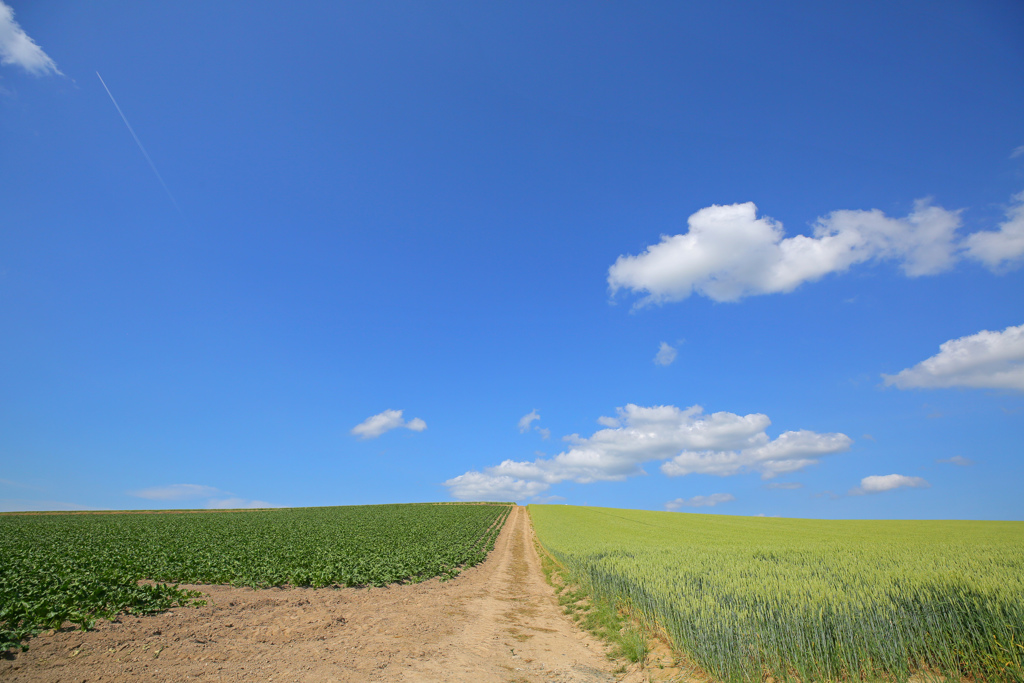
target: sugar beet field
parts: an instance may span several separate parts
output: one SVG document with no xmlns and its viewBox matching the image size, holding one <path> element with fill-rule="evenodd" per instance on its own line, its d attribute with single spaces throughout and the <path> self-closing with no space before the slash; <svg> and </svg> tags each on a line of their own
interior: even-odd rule
<svg viewBox="0 0 1024 683">
<path fill-rule="evenodd" d="M 147 613 L 192 603 L 202 597 L 198 592 L 183 590 L 172 584 L 228 584 L 240 586 L 379 586 L 391 583 L 450 576 L 485 559 L 511 509 L 509 505 L 448 505 L 412 504 L 179 514 L 85 514 L 0 516 L 0 651 L 19 646 L 39 631 L 70 622 L 87 629 L 99 618 L 109 619 L 121 612 Z"/>
<path fill-rule="evenodd" d="M 644 622 L 714 679 L 732 682 L 961 680 L 1024 682 L 1024 522 L 835 521 L 771 519 L 575 507 L 533 505 L 529 510 L 539 543 L 576 582 Z M 451 577 L 486 558 L 511 510 L 509 505 L 418 504 L 180 514 L 69 514 L 0 516 L 0 643 L 4 650 L 30 646 L 32 634 L 70 622 L 83 628 L 122 612 L 149 613 L 201 602 L 201 593 L 179 589 L 178 584 L 229 584 L 241 586 L 373 586 Z"/>
</svg>

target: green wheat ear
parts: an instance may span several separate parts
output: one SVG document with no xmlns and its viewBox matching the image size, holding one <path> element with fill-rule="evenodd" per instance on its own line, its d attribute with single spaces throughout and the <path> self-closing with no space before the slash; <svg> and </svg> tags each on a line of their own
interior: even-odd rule
<svg viewBox="0 0 1024 683">
<path fill-rule="evenodd" d="M 578 584 L 587 586 L 594 597 L 628 605 L 631 612 L 657 626 L 680 652 L 716 678 L 727 681 L 798 681 L 923 680 L 1024 681 L 1024 522 L 839 521 L 792 520 L 534 505 L 529 508 L 539 542 Z"/>
</svg>

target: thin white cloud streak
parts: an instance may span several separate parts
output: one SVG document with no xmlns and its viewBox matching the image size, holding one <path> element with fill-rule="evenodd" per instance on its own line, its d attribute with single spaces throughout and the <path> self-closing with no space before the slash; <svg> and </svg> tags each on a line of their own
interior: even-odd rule
<svg viewBox="0 0 1024 683">
<path fill-rule="evenodd" d="M 944 459 L 938 459 L 934 462 L 942 464 L 950 464 L 958 466 L 971 466 L 975 464 L 975 461 L 969 458 L 959 455 Z"/>
<path fill-rule="evenodd" d="M 662 235 L 661 241 L 637 255 L 621 255 L 609 269 L 607 280 L 612 297 L 624 289 L 640 296 L 636 307 L 683 300 L 696 293 L 720 302 L 736 301 L 749 296 L 791 292 L 805 282 L 812 282 L 833 273 L 843 273 L 857 264 L 889 260 L 897 262 L 908 277 L 932 275 L 951 269 L 962 256 L 976 260 L 993 270 L 1003 270 L 1024 256 L 1024 193 L 1016 196 L 998 230 L 977 232 L 958 242 L 955 236 L 962 223 L 960 210 L 953 211 L 932 205 L 928 199 L 917 200 L 911 213 L 904 218 L 893 218 L 878 210 L 837 210 L 815 220 L 812 236 L 798 235 L 786 237 L 782 224 L 766 216 L 758 217 L 754 202 L 709 206 L 690 215 L 686 234 Z"/>
<path fill-rule="evenodd" d="M 540 416 L 536 408 L 529 413 L 521 417 L 518 422 L 518 428 L 520 433 L 526 433 L 530 428 L 532 423 L 540 419 Z"/>
<path fill-rule="evenodd" d="M 132 496 L 150 500 L 166 501 L 191 499 L 214 496 L 221 493 L 219 489 L 210 486 L 190 484 L 175 484 L 164 486 L 152 487 L 140 490 L 129 492 Z"/>
<path fill-rule="evenodd" d="M 932 485 L 921 477 L 914 477 L 897 474 L 874 475 L 863 478 L 859 486 L 850 490 L 848 495 L 864 495 L 884 492 L 906 487 L 913 488 L 927 488 Z"/>
<path fill-rule="evenodd" d="M 12 480 L 0 478 L 0 485 L 24 489 L 29 490 L 39 491 L 43 491 L 44 489 L 19 482 Z"/>
<path fill-rule="evenodd" d="M 677 349 L 665 342 L 661 342 L 657 353 L 654 359 L 654 363 L 661 366 L 667 366 L 672 364 L 677 358 Z"/>
<path fill-rule="evenodd" d="M 1024 391 L 1024 325 L 1008 327 L 1001 332 L 984 330 L 975 334 L 944 342 L 940 346 L 940 352 L 910 368 L 905 369 L 894 375 L 882 375 L 885 385 L 901 389 L 922 388 L 949 388 L 953 387 L 1007 389 Z"/>
<path fill-rule="evenodd" d="M 414 418 L 407 422 L 403 419 L 403 411 L 389 409 L 368 418 L 351 429 L 350 433 L 364 440 L 376 438 L 389 431 L 399 428 L 404 428 L 417 432 L 421 432 L 427 429 L 425 421 L 419 418 Z"/>
<path fill-rule="evenodd" d="M 38 512 L 61 511 L 90 511 L 104 509 L 92 507 L 61 501 L 6 498 L 0 500 L 0 512 Z"/>
<path fill-rule="evenodd" d="M 97 70 L 96 74 L 119 114 L 146 160 L 152 170 L 171 201 L 179 213 L 184 215 L 181 209 L 166 183 L 162 177 L 148 153 L 112 94 L 112 93 Z"/>
<path fill-rule="evenodd" d="M 210 499 L 206 505 L 206 509 L 247 509 L 270 508 L 279 508 L 283 506 L 273 504 L 260 500 L 251 500 L 233 497 L 218 499 Z"/>
<path fill-rule="evenodd" d="M 532 502 L 538 504 L 555 504 L 563 502 L 567 499 L 564 496 L 552 495 L 549 496 L 537 496 L 532 499 Z"/>
<path fill-rule="evenodd" d="M 601 481 L 621 481 L 629 477 L 645 474 L 642 464 L 652 461 L 664 461 L 660 470 L 669 477 L 697 473 L 728 476 L 755 471 L 767 480 L 781 473 L 796 471 L 815 464 L 819 456 L 846 451 L 853 441 L 844 434 L 820 434 L 806 430 L 785 432 L 773 441 L 765 431 L 770 424 L 769 418 L 762 414 L 739 415 L 723 412 L 706 415 L 699 405 L 684 410 L 672 405 L 647 407 L 630 404 L 617 410 L 618 417 L 602 417 L 597 421 L 605 428 L 584 439 L 576 433 L 564 438 L 572 444 L 570 449 L 550 458 L 538 458 L 532 461 L 508 460 L 482 471 L 471 471 L 445 482 L 452 496 L 462 500 L 515 499 L 538 494 L 563 481 L 585 484 Z"/>
<path fill-rule="evenodd" d="M 682 507 L 712 507 L 724 503 L 734 501 L 735 497 L 731 494 L 721 493 L 716 493 L 706 496 L 698 495 L 688 499 L 678 498 L 665 504 L 666 509 L 672 511 L 680 509 Z"/>
<path fill-rule="evenodd" d="M 773 482 L 764 485 L 763 488 L 771 490 L 795 490 L 803 488 L 803 484 L 795 482 L 784 483 L 780 482 Z"/>
<path fill-rule="evenodd" d="M 56 63 L 29 37 L 15 19 L 13 9 L 0 0 L 0 65 L 17 65 L 33 75 L 40 76 L 51 74 L 63 75 L 57 67 Z"/>
<path fill-rule="evenodd" d="M 129 495 L 149 500 L 166 502 L 173 501 L 193 500 L 203 498 L 207 499 L 204 505 L 206 509 L 272 508 L 281 506 L 258 500 L 245 499 L 211 486 L 191 484 L 174 484 L 165 486 L 152 487 L 136 491 L 130 491 Z"/>
</svg>

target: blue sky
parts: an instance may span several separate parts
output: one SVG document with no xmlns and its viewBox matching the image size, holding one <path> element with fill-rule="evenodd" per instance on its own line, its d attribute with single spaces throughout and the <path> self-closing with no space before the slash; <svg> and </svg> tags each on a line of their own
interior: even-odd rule
<svg viewBox="0 0 1024 683">
<path fill-rule="evenodd" d="M 399 3 L 34 3 L 6 0 L 0 6 L 0 493 L 2 509 L 294 506 L 489 499 L 826 518 L 1024 518 L 1024 87 L 1024 8 L 1017 2 Z"/>
</svg>

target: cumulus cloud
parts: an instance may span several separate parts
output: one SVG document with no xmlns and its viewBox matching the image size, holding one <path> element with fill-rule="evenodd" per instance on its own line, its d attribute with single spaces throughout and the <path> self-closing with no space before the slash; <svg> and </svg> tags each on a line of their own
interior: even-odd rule
<svg viewBox="0 0 1024 683">
<path fill-rule="evenodd" d="M 654 359 L 655 364 L 663 366 L 668 366 L 677 358 L 677 349 L 665 342 L 661 342 L 659 349 Z"/>
<path fill-rule="evenodd" d="M 352 428 L 350 433 L 365 440 L 378 437 L 387 432 L 397 428 L 405 428 L 417 432 L 422 432 L 427 428 L 427 424 L 421 418 L 414 418 L 407 423 L 403 418 L 403 411 L 389 409 L 368 418 L 358 425 Z"/>
<path fill-rule="evenodd" d="M 1024 258 L 1024 192 L 1013 196 L 1013 202 L 1007 210 L 1005 220 L 998 226 L 998 230 L 977 232 L 965 237 L 964 246 L 968 257 L 979 261 L 992 270 L 1002 270 Z"/>
<path fill-rule="evenodd" d="M 699 495 L 688 499 L 678 498 L 665 504 L 666 509 L 671 510 L 677 510 L 682 507 L 710 507 L 735 500 L 735 498 L 732 494 L 720 493 L 716 493 L 707 496 Z"/>
<path fill-rule="evenodd" d="M 959 455 L 944 459 L 937 459 L 935 463 L 947 464 L 951 464 L 959 466 L 971 466 L 975 464 L 975 461 L 969 458 Z"/>
<path fill-rule="evenodd" d="M 816 280 L 832 272 L 843 272 L 855 264 L 874 259 L 898 259 L 908 276 L 932 274 L 947 269 L 954 261 L 953 234 L 960 224 L 959 211 L 948 211 L 920 199 L 911 214 L 904 218 L 890 218 L 880 211 L 836 211 L 816 221 L 812 237 L 802 235 L 786 238 L 781 224 L 768 217 L 758 217 L 754 202 L 704 208 L 689 217 L 687 234 L 663 235 L 661 241 L 637 256 L 620 256 L 609 270 L 608 281 L 612 294 L 624 288 L 645 295 L 640 305 L 682 300 L 696 292 L 717 301 L 734 301 L 752 295 L 791 291 L 804 282 Z"/>
<path fill-rule="evenodd" d="M 527 481 L 504 475 L 495 476 L 472 471 L 448 480 L 444 484 L 449 490 L 451 496 L 459 500 L 468 501 L 517 501 L 534 496 L 548 489 L 550 485 L 537 481 Z"/>
<path fill-rule="evenodd" d="M 420 418 L 414 418 L 407 423 L 406 423 L 405 427 L 411 431 L 420 432 L 426 430 L 427 426 L 424 420 Z"/>
<path fill-rule="evenodd" d="M 214 496 L 220 493 L 219 489 L 209 486 L 190 484 L 175 484 L 172 485 L 153 487 L 131 492 L 130 495 L 150 500 L 169 501 Z"/>
<path fill-rule="evenodd" d="M 55 63 L 25 32 L 14 18 L 14 10 L 9 6 L 0 0 L 0 64 L 19 66 L 34 75 L 61 74 Z"/>
<path fill-rule="evenodd" d="M 853 441 L 844 434 L 820 434 L 806 430 L 787 432 L 772 440 L 765 431 L 770 424 L 769 418 L 762 414 L 739 415 L 726 412 L 704 414 L 701 405 L 683 409 L 671 405 L 647 407 L 630 404 L 617 410 L 617 417 L 603 417 L 598 420 L 604 428 L 585 438 L 575 434 L 564 438 L 571 444 L 569 449 L 552 457 L 525 461 L 506 460 L 481 472 L 473 471 L 445 482 L 454 496 L 462 499 L 479 498 L 476 492 L 486 492 L 491 485 L 507 499 L 506 492 L 522 495 L 535 495 L 564 480 L 583 484 L 601 481 L 618 481 L 645 473 L 641 465 L 651 461 L 664 461 L 661 471 L 670 476 L 701 473 L 725 476 L 752 471 L 767 479 L 781 473 L 795 471 L 816 463 L 819 456 L 847 450 Z"/>
<path fill-rule="evenodd" d="M 861 480 L 860 486 L 850 490 L 850 495 L 861 495 L 879 493 L 904 487 L 921 488 L 929 488 L 931 484 L 921 477 L 913 477 L 897 474 L 888 475 L 875 475 L 866 477 Z"/>
<path fill-rule="evenodd" d="M 660 242 L 650 246 L 640 255 L 621 255 L 608 270 L 608 284 L 612 295 L 625 289 L 641 296 L 638 306 L 683 300 L 695 292 L 717 301 L 736 301 L 748 296 L 791 292 L 805 282 L 815 281 L 831 273 L 843 273 L 856 264 L 888 260 L 897 262 L 908 277 L 931 275 L 950 269 L 963 254 L 995 270 L 1024 257 L 1024 193 L 1017 195 L 998 231 L 977 232 L 958 242 L 956 234 L 961 225 L 961 212 L 932 205 L 928 199 L 918 200 L 907 217 L 891 217 L 879 210 L 838 210 L 816 220 L 811 234 L 786 237 L 782 224 L 766 216 L 758 217 L 754 202 L 705 207 L 690 216 L 685 234 L 662 235 Z"/>
<path fill-rule="evenodd" d="M 978 333 L 942 343 L 938 354 L 894 375 L 882 375 L 886 385 L 893 385 L 901 389 L 962 387 L 1024 390 L 1024 325 L 1007 328 L 1001 332 L 985 330 Z"/>
<path fill-rule="evenodd" d="M 527 432 L 530 428 L 533 422 L 540 419 L 540 416 L 536 408 L 529 413 L 520 418 L 518 422 L 518 428 L 521 434 Z"/>
<path fill-rule="evenodd" d="M 847 451 L 853 440 L 844 434 L 839 433 L 821 434 L 806 430 L 784 432 L 777 439 L 769 441 L 764 431 L 757 435 L 759 443 L 750 447 L 731 450 L 686 450 L 662 465 L 661 469 L 667 476 L 681 476 L 694 473 L 728 476 L 747 471 L 758 471 L 765 480 L 777 475 L 796 471 L 817 463 L 818 456 Z"/>
</svg>

